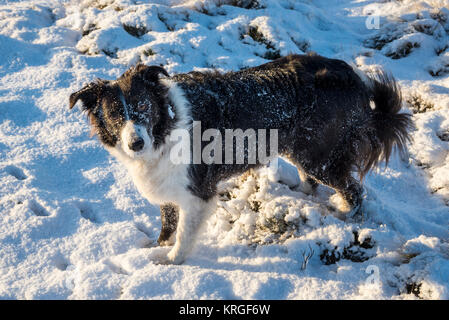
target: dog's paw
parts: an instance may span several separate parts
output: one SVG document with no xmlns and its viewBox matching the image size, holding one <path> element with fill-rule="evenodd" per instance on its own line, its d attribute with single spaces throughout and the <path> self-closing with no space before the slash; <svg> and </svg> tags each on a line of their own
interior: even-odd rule
<svg viewBox="0 0 449 320">
<path fill-rule="evenodd" d="M 337 193 L 330 197 L 329 201 L 332 207 L 336 209 L 334 216 L 344 221 L 351 219 L 355 221 L 360 221 L 363 219 L 362 206 L 362 202 L 355 206 L 351 206 Z"/>
<path fill-rule="evenodd" d="M 175 265 L 181 264 L 183 263 L 185 259 L 184 255 L 180 254 L 178 250 L 174 250 L 176 249 L 174 247 L 167 255 L 167 259 L 169 260 L 170 264 L 177 264 Z"/>
<path fill-rule="evenodd" d="M 167 247 L 154 247 L 156 248 L 152 248 L 150 252 L 149 257 L 152 262 L 157 265 L 176 265 L 181 264 L 184 262 L 185 258 L 184 256 L 173 250 L 173 248 Z"/>
<path fill-rule="evenodd" d="M 158 265 L 161 264 L 165 265 L 170 264 L 171 264 L 170 260 L 167 256 L 168 252 L 169 252 L 170 248 L 166 247 L 153 247 L 155 248 L 151 248 L 149 256 L 149 258 L 153 263 Z"/>
<path fill-rule="evenodd" d="M 169 240 L 165 240 L 163 241 L 158 241 L 159 246 L 163 247 L 167 247 L 175 245 L 174 244 L 174 242 Z"/>
<path fill-rule="evenodd" d="M 350 212 L 352 208 L 348 205 L 348 204 L 339 193 L 336 193 L 329 198 L 329 203 L 336 209 L 343 214 L 346 214 Z"/>
</svg>

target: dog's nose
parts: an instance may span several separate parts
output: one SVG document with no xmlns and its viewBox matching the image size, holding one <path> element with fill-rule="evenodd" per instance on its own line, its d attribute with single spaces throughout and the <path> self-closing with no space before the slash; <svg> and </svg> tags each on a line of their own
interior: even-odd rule
<svg viewBox="0 0 449 320">
<path fill-rule="evenodd" d="M 136 152 L 142 150 L 144 145 L 144 140 L 142 138 L 138 137 L 138 138 L 129 143 L 128 148 Z"/>
</svg>

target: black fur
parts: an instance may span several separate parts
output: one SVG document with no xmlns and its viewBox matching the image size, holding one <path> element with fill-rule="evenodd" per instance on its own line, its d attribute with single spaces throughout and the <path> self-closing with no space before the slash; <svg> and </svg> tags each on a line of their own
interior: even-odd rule
<svg viewBox="0 0 449 320">
<path fill-rule="evenodd" d="M 157 240 L 160 245 L 165 245 L 172 235 L 176 230 L 177 225 L 179 217 L 179 208 L 174 204 L 168 203 L 160 206 L 161 216 L 161 225 L 162 225 L 160 234 L 158 240 Z"/>
<path fill-rule="evenodd" d="M 376 131 L 376 135 L 380 142 L 381 146 L 370 152 L 365 156 L 368 158 L 361 172 L 363 177 L 372 167 L 377 165 L 380 159 L 385 159 L 387 165 L 394 146 L 398 148 L 399 152 L 404 153 L 406 149 L 406 143 L 411 140 L 407 130 L 413 127 L 409 114 L 399 114 L 402 102 L 402 98 L 400 90 L 396 82 L 392 76 L 382 72 L 373 75 L 371 93 L 375 106 L 373 120 L 373 125 Z"/>
<path fill-rule="evenodd" d="M 217 128 L 223 133 L 226 128 L 278 129 L 279 139 L 279 153 L 287 157 L 312 180 L 325 184 L 340 192 L 352 207 L 360 205 L 362 189 L 359 183 L 351 175 L 351 171 L 357 170 L 361 178 L 382 159 L 388 160 L 394 145 L 403 150 L 409 137 L 407 131 L 411 125 L 410 115 L 398 113 L 401 106 L 401 94 L 393 78 L 383 73 L 378 74 L 370 86 L 365 85 L 350 66 L 343 61 L 325 58 L 317 55 L 291 55 L 257 67 L 224 74 L 195 72 L 174 75 L 173 79 L 180 85 L 192 107 L 192 120 L 201 121 L 202 129 Z M 242 165 L 192 164 L 190 168 L 192 193 L 206 200 L 215 194 L 217 182 L 256 166 L 246 163 Z M 376 108 L 371 110 L 370 99 L 374 101 Z"/>
</svg>

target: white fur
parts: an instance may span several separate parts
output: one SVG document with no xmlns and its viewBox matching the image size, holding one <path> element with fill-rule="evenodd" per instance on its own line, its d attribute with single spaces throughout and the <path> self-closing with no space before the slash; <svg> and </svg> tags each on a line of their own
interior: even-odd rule
<svg viewBox="0 0 449 320">
<path fill-rule="evenodd" d="M 170 159 L 170 150 L 174 143 L 168 135 L 163 143 L 156 151 L 152 146 L 152 138 L 148 136 L 146 129 L 135 125 L 132 121 L 128 121 L 121 131 L 121 141 L 117 144 L 115 148 L 107 148 L 109 152 L 125 165 L 129 171 L 138 190 L 143 195 L 151 202 L 157 204 L 162 204 L 168 202 L 173 202 L 178 204 L 180 193 L 186 192 L 189 181 L 187 174 L 188 164 L 174 164 Z M 176 122 L 175 128 L 188 130 L 191 124 L 190 115 L 190 107 L 181 90 L 173 81 L 166 79 L 160 80 L 169 87 L 168 96 L 174 105 Z M 144 149 L 138 152 L 134 152 L 128 148 L 129 139 L 136 134 L 144 138 L 145 144 Z"/>
<path fill-rule="evenodd" d="M 121 101 L 123 105 L 125 113 L 125 119 L 128 120 L 129 120 L 128 106 L 124 97 L 122 93 L 121 92 L 120 97 Z"/>
<path fill-rule="evenodd" d="M 131 121 L 127 121 L 121 133 L 121 141 L 113 148 L 107 148 L 108 151 L 126 166 L 139 192 L 152 203 L 161 204 L 169 202 L 177 204 L 180 208 L 178 225 L 176 233 L 176 243 L 167 256 L 168 262 L 177 264 L 182 263 L 193 247 L 196 235 L 204 220 L 206 215 L 213 212 L 216 199 L 205 201 L 195 196 L 188 190 L 189 181 L 187 169 L 189 165 L 181 163 L 175 164 L 170 159 L 170 150 L 174 143 L 168 135 L 163 143 L 156 151 L 152 146 L 152 138 L 148 136 L 146 128 L 136 125 Z M 180 88 L 172 81 L 168 79 L 161 79 L 162 83 L 168 87 L 168 97 L 173 104 L 176 122 L 175 129 L 189 129 L 192 123 L 190 115 L 190 106 Z M 144 149 L 136 153 L 129 149 L 128 142 L 136 135 L 142 137 L 145 142 Z"/>
<path fill-rule="evenodd" d="M 213 198 L 208 201 L 205 201 L 188 193 L 181 195 L 180 208 L 178 226 L 176 232 L 176 241 L 174 246 L 168 254 L 167 257 L 169 262 L 176 264 L 182 263 L 190 252 L 194 246 L 197 234 L 205 221 L 208 215 L 214 211 L 216 207 L 217 199 Z"/>
<path fill-rule="evenodd" d="M 144 154 L 150 151 L 152 143 L 152 138 L 148 134 L 146 128 L 140 125 L 136 125 L 132 120 L 127 120 L 125 125 L 121 132 L 120 144 L 122 149 L 129 157 L 134 158 Z M 129 148 L 129 144 L 137 137 L 141 137 L 144 141 L 144 147 L 141 151 L 137 152 L 134 151 Z"/>
<path fill-rule="evenodd" d="M 185 97 L 183 90 L 173 81 L 167 78 L 164 78 L 159 81 L 168 88 L 168 97 L 174 106 L 174 110 L 176 122 L 176 129 L 189 129 L 192 123 L 190 112 L 191 108 L 189 103 Z"/>
</svg>

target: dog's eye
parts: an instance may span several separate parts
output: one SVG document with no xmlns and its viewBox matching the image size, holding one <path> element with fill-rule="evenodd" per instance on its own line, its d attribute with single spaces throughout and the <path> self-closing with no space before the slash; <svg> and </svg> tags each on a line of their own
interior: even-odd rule
<svg viewBox="0 0 449 320">
<path fill-rule="evenodd" d="M 108 116 L 112 119 L 116 119 L 120 117 L 120 113 L 115 110 L 111 110 L 108 112 Z"/>
<path fill-rule="evenodd" d="M 149 106 L 148 104 L 144 103 L 140 103 L 139 105 L 138 103 L 137 109 L 139 112 L 143 112 L 147 110 Z"/>
</svg>

